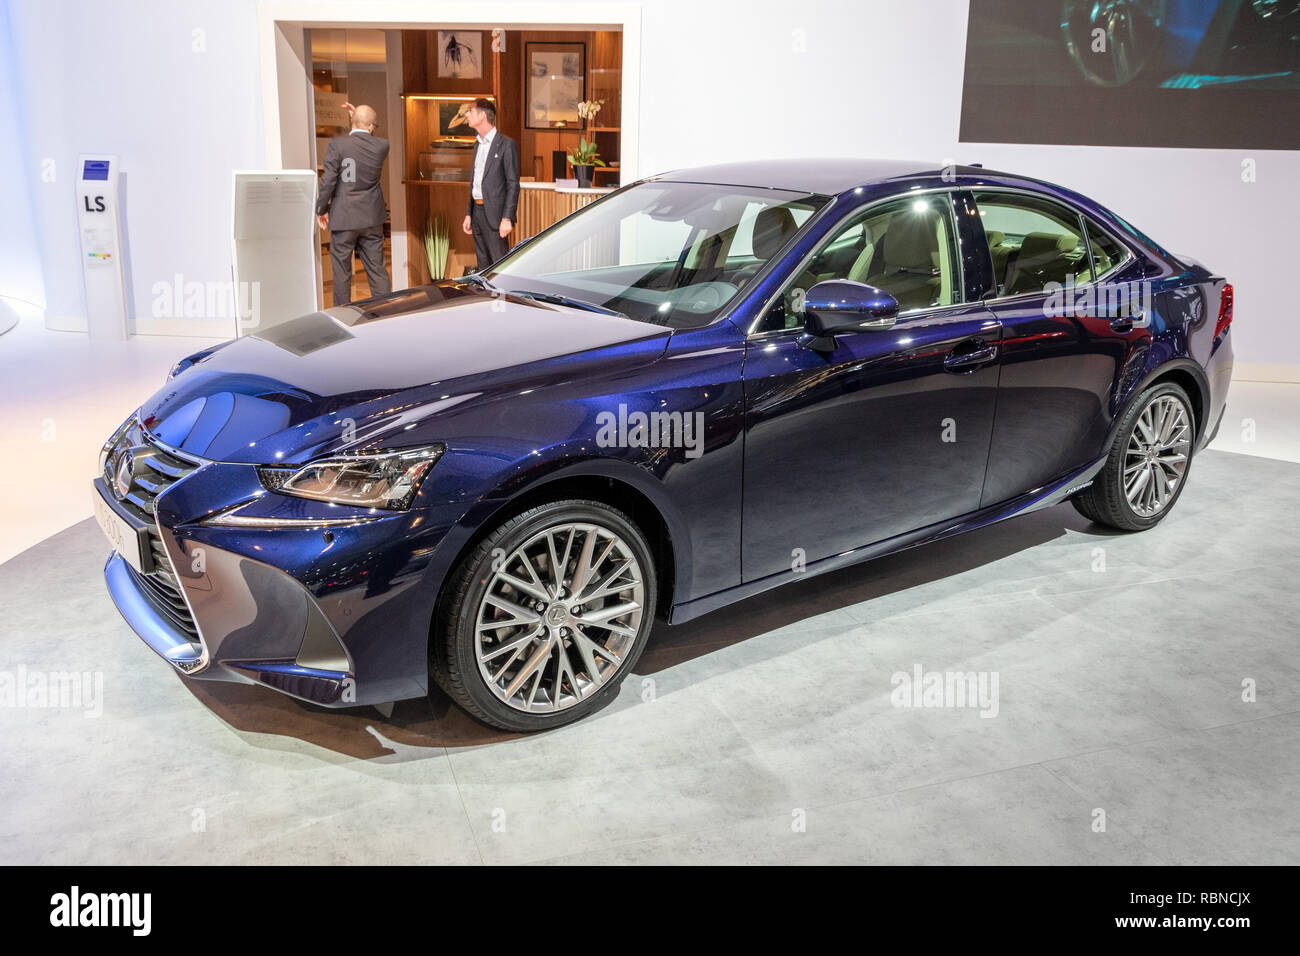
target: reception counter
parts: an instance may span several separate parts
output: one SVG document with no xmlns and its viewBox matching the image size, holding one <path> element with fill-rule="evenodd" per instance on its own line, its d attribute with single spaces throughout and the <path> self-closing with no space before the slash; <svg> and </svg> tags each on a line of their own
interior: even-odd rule
<svg viewBox="0 0 1300 956">
<path fill-rule="evenodd" d="M 612 187 L 600 187 L 586 188 L 557 186 L 552 182 L 521 182 L 518 212 L 518 222 L 512 236 L 512 244 L 533 236 L 571 213 L 613 191 Z"/>
<path fill-rule="evenodd" d="M 473 240 L 462 232 L 461 225 L 470 195 L 470 183 L 464 181 L 407 179 L 403 181 L 407 196 L 408 282 L 413 286 L 430 282 L 430 276 L 424 251 L 423 232 L 430 218 L 441 218 L 448 225 L 450 244 L 446 273 L 450 277 L 457 277 L 474 268 Z M 611 187 L 590 188 L 558 187 L 552 182 L 521 181 L 516 225 L 509 238 L 511 246 L 538 233 L 565 216 L 613 191 Z"/>
</svg>

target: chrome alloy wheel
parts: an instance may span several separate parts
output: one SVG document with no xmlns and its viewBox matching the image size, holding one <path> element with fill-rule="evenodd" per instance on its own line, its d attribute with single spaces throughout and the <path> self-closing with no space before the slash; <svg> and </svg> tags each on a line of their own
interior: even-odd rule
<svg viewBox="0 0 1300 956">
<path fill-rule="evenodd" d="M 513 709 L 528 712 L 554 712 L 569 708 L 595 692 L 615 674 L 634 645 L 642 622 L 645 601 L 643 569 L 629 544 L 612 531 L 592 522 L 563 523 L 536 533 L 504 559 L 496 560 L 477 612 L 475 646 L 480 675 L 495 695 Z"/>
<path fill-rule="evenodd" d="M 1126 449 L 1122 479 L 1123 490 L 1130 508 L 1140 517 L 1149 518 L 1159 514 L 1174 497 L 1187 469 L 1191 446 L 1191 428 L 1187 410 L 1183 403 L 1171 395 L 1162 395 L 1150 403 L 1137 418 Z"/>
</svg>

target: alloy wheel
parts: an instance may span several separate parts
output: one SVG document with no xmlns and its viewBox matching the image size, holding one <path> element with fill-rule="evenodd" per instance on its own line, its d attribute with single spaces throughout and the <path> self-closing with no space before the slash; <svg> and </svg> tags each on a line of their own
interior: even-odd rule
<svg viewBox="0 0 1300 956">
<path fill-rule="evenodd" d="M 534 713 L 560 712 L 579 703 L 607 683 L 620 668 L 635 644 L 645 610 L 644 572 L 630 544 L 612 530 L 591 522 L 568 522 L 539 531 L 508 555 L 495 560 L 475 618 L 475 651 L 481 677 L 497 698 L 515 710 Z"/>
<path fill-rule="evenodd" d="M 1189 461 L 1192 431 L 1187 408 L 1178 398 L 1166 394 L 1156 398 L 1143 409 L 1136 420 L 1126 448 L 1121 483 L 1126 500 L 1134 513 L 1143 518 L 1151 518 L 1163 511 L 1174 497 L 1181 483 Z"/>
</svg>

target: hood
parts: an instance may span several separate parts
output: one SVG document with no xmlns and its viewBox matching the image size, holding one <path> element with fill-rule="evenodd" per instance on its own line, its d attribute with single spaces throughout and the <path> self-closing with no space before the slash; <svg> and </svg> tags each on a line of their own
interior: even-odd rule
<svg viewBox="0 0 1300 956">
<path fill-rule="evenodd" d="M 339 447 L 339 420 L 346 416 L 357 421 L 358 446 L 449 407 L 537 378 L 539 385 L 597 372 L 610 373 L 659 358 L 672 331 L 654 324 L 508 296 L 496 298 L 474 287 L 449 285 L 410 290 L 367 305 L 338 307 L 287 321 L 202 353 L 140 407 L 140 423 L 166 445 L 212 460 L 262 464 L 304 460 L 330 444 Z"/>
</svg>

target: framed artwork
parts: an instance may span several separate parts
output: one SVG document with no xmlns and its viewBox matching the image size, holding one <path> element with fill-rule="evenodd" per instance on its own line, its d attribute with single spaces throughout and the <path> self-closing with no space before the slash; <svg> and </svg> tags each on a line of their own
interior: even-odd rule
<svg viewBox="0 0 1300 956">
<path fill-rule="evenodd" d="M 482 33 L 478 31 L 438 31 L 438 78 L 451 78 L 475 79 L 483 77 Z"/>
<path fill-rule="evenodd" d="M 580 125 L 577 106 L 585 98 L 585 42 L 527 42 L 525 46 L 525 127 L 533 129 L 576 128 Z"/>
<path fill-rule="evenodd" d="M 492 101 L 495 107 L 495 97 L 489 93 L 484 94 L 469 95 L 462 101 L 439 100 L 437 104 L 438 114 L 438 138 L 443 139 L 453 138 L 473 140 L 477 135 L 464 119 L 465 113 L 478 97 L 484 98 Z"/>
</svg>

